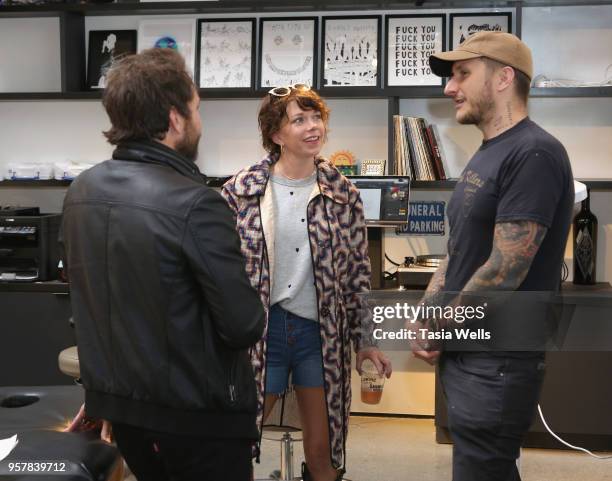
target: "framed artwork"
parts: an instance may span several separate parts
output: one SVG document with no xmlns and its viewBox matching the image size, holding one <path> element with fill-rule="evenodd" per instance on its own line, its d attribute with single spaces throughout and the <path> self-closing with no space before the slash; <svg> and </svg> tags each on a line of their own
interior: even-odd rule
<svg viewBox="0 0 612 481">
<path fill-rule="evenodd" d="M 361 16 L 359 17 L 323 17 L 322 31 L 323 47 L 322 52 L 321 87 L 380 87 L 380 72 L 379 49 L 381 42 L 381 16 Z"/>
<path fill-rule="evenodd" d="M 471 35 L 480 31 L 496 31 L 512 33 L 512 12 L 493 12 L 489 13 L 485 12 L 483 13 L 450 14 L 451 50 L 457 47 L 467 38 Z"/>
<path fill-rule="evenodd" d="M 87 84 L 90 89 L 104 89 L 106 82 L 106 73 L 112 65 L 114 61 L 124 56 L 136 53 L 137 39 L 137 30 L 93 30 L 89 32 L 88 55 L 88 65 Z"/>
<path fill-rule="evenodd" d="M 318 19 L 314 17 L 298 17 L 294 18 L 272 18 L 260 20 L 259 64 L 259 75 L 258 88 L 263 89 L 300 83 L 312 86 L 316 78 L 317 48 L 317 35 Z"/>
<path fill-rule="evenodd" d="M 392 15 L 386 16 L 385 25 L 385 32 L 387 52 L 386 59 L 386 77 L 385 86 L 389 87 L 402 86 L 442 86 L 443 79 L 433 74 L 429 66 L 429 55 L 444 51 L 446 44 L 446 14 L 432 14 L 430 15 Z"/>
<path fill-rule="evenodd" d="M 214 88 L 252 88 L 254 84 L 253 47 L 255 43 L 255 19 L 214 19 L 206 20 L 200 19 L 198 23 L 198 55 L 197 70 L 199 87 L 203 89 Z"/>
<path fill-rule="evenodd" d="M 329 160 L 338 170 L 338 171 L 344 175 L 358 175 L 358 167 L 356 164 L 356 160 L 355 155 L 351 152 L 347 150 L 340 150 L 333 153 L 329 156 Z"/>
<path fill-rule="evenodd" d="M 360 176 L 381 176 L 385 174 L 385 169 L 386 159 L 377 159 L 375 160 L 362 160 L 361 163 Z"/>
<path fill-rule="evenodd" d="M 195 54 L 196 34 L 195 19 L 148 19 L 139 21 L 138 36 L 138 52 L 151 48 L 169 48 L 177 50 L 184 58 L 188 69 L 193 74 L 195 70 Z"/>
</svg>

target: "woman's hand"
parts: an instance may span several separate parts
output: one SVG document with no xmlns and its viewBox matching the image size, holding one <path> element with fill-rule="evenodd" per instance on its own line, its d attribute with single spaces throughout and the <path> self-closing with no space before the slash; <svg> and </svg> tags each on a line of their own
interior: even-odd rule
<svg viewBox="0 0 612 481">
<path fill-rule="evenodd" d="M 73 419 L 68 427 L 63 432 L 79 432 L 100 429 L 100 439 L 108 443 L 112 443 L 112 427 L 111 423 L 105 420 L 96 420 L 88 417 L 85 413 L 85 405 L 83 404 L 80 408 L 78 413 Z"/>
<path fill-rule="evenodd" d="M 356 368 L 360 375 L 361 375 L 362 364 L 365 359 L 369 359 L 373 362 L 381 376 L 383 375 L 390 379 L 392 372 L 392 365 L 390 360 L 376 347 L 369 347 L 362 349 L 357 353 L 356 360 Z"/>
</svg>

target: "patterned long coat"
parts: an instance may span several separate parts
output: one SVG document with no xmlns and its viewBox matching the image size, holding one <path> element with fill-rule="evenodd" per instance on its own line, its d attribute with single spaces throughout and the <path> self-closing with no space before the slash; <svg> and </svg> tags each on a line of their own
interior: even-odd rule
<svg viewBox="0 0 612 481">
<path fill-rule="evenodd" d="M 361 332 L 361 306 L 365 301 L 355 294 L 370 291 L 370 263 L 367 250 L 367 237 L 362 203 L 357 189 L 334 166 L 324 159 L 316 159 L 317 180 L 307 206 L 307 221 L 316 290 L 324 370 L 324 386 L 327 406 L 332 463 L 336 467 L 343 467 L 351 397 L 351 342 L 355 351 L 365 347 Z M 269 309 L 271 285 L 274 280 L 274 213 L 271 190 L 267 188 L 272 164 L 278 159 L 270 155 L 258 163 L 238 173 L 223 186 L 222 193 L 235 214 L 243 254 L 246 259 L 246 270 L 252 284 L 259 292 L 265 309 Z M 265 390 L 266 340 L 267 324 L 263 337 L 250 352 L 258 388 L 258 427 L 262 427 Z M 282 413 L 296 412 L 295 407 L 286 404 L 295 402 L 295 397 L 285 395 Z M 280 419 L 275 423 L 288 424 L 286 420 Z"/>
</svg>

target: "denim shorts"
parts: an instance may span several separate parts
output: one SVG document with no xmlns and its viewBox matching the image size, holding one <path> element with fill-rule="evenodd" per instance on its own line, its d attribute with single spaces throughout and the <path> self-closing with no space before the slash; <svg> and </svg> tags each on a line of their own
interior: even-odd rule
<svg viewBox="0 0 612 481">
<path fill-rule="evenodd" d="M 266 394 L 282 394 L 288 389 L 288 374 L 292 372 L 292 382 L 294 386 L 305 387 L 323 387 L 323 371 L 320 334 L 318 322 L 298 316 L 282 308 L 278 303 L 271 307 L 269 314 L 267 339 L 266 384 Z"/>
</svg>

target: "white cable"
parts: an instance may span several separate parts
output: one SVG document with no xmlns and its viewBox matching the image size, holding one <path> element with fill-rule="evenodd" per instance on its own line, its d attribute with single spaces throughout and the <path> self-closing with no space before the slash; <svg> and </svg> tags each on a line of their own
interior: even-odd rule
<svg viewBox="0 0 612 481">
<path fill-rule="evenodd" d="M 586 453 L 595 458 L 600 459 L 612 459 L 612 455 L 608 456 L 603 456 L 597 455 L 588 450 L 584 448 L 575 446 L 568 443 L 562 439 L 551 430 L 546 421 L 543 415 L 542 410 L 538 403 L 538 411 L 540 415 L 541 420 L 548 431 L 552 436 L 563 444 L 575 450 L 581 451 Z"/>
</svg>

